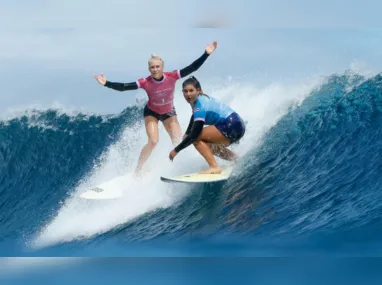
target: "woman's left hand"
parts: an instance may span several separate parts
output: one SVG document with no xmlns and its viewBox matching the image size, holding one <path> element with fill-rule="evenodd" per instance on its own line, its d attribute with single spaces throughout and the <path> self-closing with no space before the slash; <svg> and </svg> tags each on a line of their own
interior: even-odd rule
<svg viewBox="0 0 382 285">
<path fill-rule="evenodd" d="M 172 150 L 169 155 L 170 160 L 173 161 L 173 160 L 177 154 L 178 153 L 174 150 Z"/>
<path fill-rule="evenodd" d="M 205 50 L 206 50 L 207 54 L 211 54 L 217 47 L 217 41 L 215 41 L 211 44 L 208 44 Z"/>
</svg>

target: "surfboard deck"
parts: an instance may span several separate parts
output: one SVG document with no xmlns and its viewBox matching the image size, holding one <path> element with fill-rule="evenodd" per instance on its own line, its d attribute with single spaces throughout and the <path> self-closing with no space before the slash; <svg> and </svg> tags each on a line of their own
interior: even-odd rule
<svg viewBox="0 0 382 285">
<path fill-rule="evenodd" d="M 80 198 L 91 200 L 109 200 L 121 198 L 123 195 L 123 190 L 128 182 L 130 175 L 123 175 L 115 178 L 104 183 L 95 186 L 86 191 L 80 195 Z"/>
<path fill-rule="evenodd" d="M 232 173 L 233 167 L 225 167 L 227 168 L 223 168 L 223 172 L 219 174 L 200 174 L 196 172 L 182 175 L 172 176 L 162 176 L 160 177 L 161 181 L 168 183 L 184 183 L 188 184 L 205 183 L 211 183 L 224 181 L 228 180 Z"/>
</svg>

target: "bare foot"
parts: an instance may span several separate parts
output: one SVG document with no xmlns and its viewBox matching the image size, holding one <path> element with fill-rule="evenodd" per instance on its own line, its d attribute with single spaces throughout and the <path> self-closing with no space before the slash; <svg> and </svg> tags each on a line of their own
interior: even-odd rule
<svg viewBox="0 0 382 285">
<path fill-rule="evenodd" d="M 140 180 L 142 177 L 142 173 L 140 172 L 134 172 L 133 177 L 133 179 L 138 180 Z"/>
<path fill-rule="evenodd" d="M 201 174 L 218 174 L 222 173 L 223 170 L 219 167 L 211 167 L 207 169 L 200 172 L 198 173 Z"/>
<path fill-rule="evenodd" d="M 136 168 L 136 169 L 133 176 L 136 179 L 141 179 L 145 176 L 144 175 L 152 171 L 153 167 L 147 166 L 146 167 Z"/>
<path fill-rule="evenodd" d="M 141 169 L 139 169 L 137 168 L 134 173 L 133 177 L 135 178 L 133 179 L 142 179 L 142 178 L 144 175 L 144 171 Z"/>
</svg>

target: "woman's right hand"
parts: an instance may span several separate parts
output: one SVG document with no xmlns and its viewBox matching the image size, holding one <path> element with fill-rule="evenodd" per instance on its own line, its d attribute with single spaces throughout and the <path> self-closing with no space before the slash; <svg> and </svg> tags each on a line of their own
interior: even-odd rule
<svg viewBox="0 0 382 285">
<path fill-rule="evenodd" d="M 100 75 L 93 75 L 93 77 L 97 80 L 99 84 L 104 85 L 106 84 L 106 77 L 102 74 Z"/>
</svg>

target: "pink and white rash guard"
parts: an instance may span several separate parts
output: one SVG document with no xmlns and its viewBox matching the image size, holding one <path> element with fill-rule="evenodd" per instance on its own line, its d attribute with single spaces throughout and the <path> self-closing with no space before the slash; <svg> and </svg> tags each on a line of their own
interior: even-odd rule
<svg viewBox="0 0 382 285">
<path fill-rule="evenodd" d="M 180 72 L 179 70 L 175 70 L 171 72 L 163 72 L 163 78 L 159 81 L 154 79 L 151 75 L 145 78 L 141 78 L 136 81 L 138 87 L 144 89 L 147 94 L 149 99 L 147 104 L 148 108 L 155 112 L 159 114 L 163 114 L 171 112 L 173 110 L 174 94 L 176 81 L 181 78 Z"/>
</svg>

